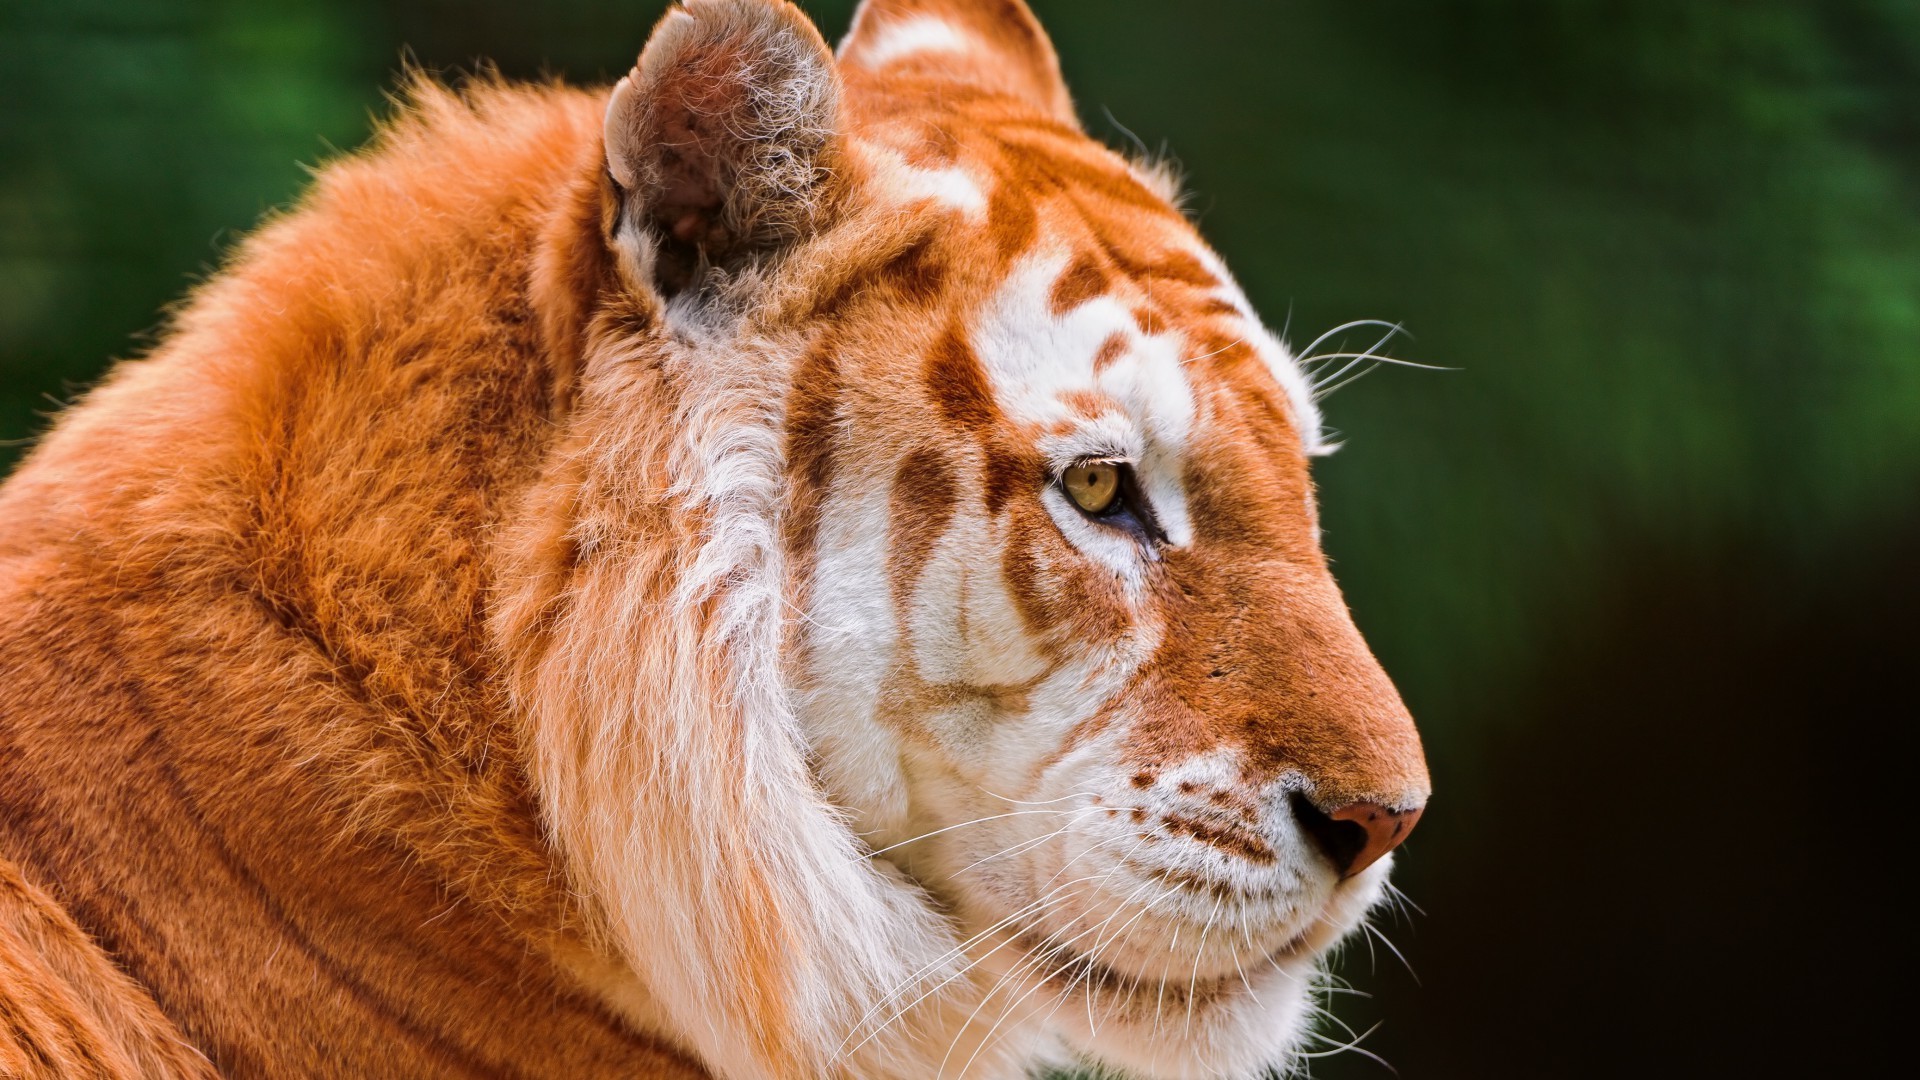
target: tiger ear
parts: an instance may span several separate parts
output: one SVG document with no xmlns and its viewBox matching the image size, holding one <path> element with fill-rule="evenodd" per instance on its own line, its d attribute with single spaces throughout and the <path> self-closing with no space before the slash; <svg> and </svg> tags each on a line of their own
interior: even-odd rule
<svg viewBox="0 0 1920 1080">
<path fill-rule="evenodd" d="M 839 58 L 845 67 L 1010 96 L 1027 102 L 1058 121 L 1077 128 L 1079 123 L 1051 42 L 1024 0 L 862 0 L 850 32 L 840 45 Z"/>
<path fill-rule="evenodd" d="M 779 248 L 819 227 L 833 200 L 836 158 L 840 150 L 840 85 L 831 53 L 812 22 L 787 0 L 683 0 L 658 22 L 632 71 L 615 86 L 603 120 L 606 164 L 620 201 L 615 240 L 669 293 L 687 285 L 702 265 L 733 267 Z"/>
</svg>

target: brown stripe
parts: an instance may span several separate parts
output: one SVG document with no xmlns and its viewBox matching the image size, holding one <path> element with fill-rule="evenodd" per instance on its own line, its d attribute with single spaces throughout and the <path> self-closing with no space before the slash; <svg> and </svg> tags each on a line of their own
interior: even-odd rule
<svg viewBox="0 0 1920 1080">
<path fill-rule="evenodd" d="M 1082 254 L 1074 262 L 1055 282 L 1050 295 L 1050 310 L 1054 316 L 1059 317 L 1105 292 L 1107 287 L 1107 276 L 1092 255 Z"/>
<path fill-rule="evenodd" d="M 983 367 L 956 326 L 949 329 L 935 345 L 927 358 L 924 371 L 925 381 L 943 419 L 967 431 L 978 432 L 997 423 L 1000 418 L 1000 410 L 994 398 Z"/>
<path fill-rule="evenodd" d="M 952 467 L 935 451 L 928 449 L 907 455 L 896 472 L 889 500 L 890 547 L 888 557 L 888 577 L 898 611 L 904 616 L 908 602 L 934 548 L 955 513 L 958 485 Z"/>
<path fill-rule="evenodd" d="M 989 515 L 998 515 L 1015 496 L 1035 490 L 1046 477 L 1046 466 L 1040 455 L 1029 447 L 1010 445 L 997 441 L 985 448 L 984 502 Z"/>
<path fill-rule="evenodd" d="M 797 584 L 803 590 L 808 587 L 826 493 L 834 477 L 843 386 L 836 353 L 837 341 L 829 335 L 815 344 L 798 365 L 789 399 L 786 450 L 789 496 L 782 524 L 785 545 Z M 795 599 L 804 603 L 804 595 Z"/>
</svg>

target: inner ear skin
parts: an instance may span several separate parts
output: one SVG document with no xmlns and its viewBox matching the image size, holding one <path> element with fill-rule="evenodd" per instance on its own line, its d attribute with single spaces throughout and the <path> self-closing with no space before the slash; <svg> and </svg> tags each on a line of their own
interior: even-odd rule
<svg viewBox="0 0 1920 1080">
<path fill-rule="evenodd" d="M 706 247 L 723 248 L 729 238 L 714 217 L 724 204 L 722 163 L 711 133 L 703 130 L 702 114 L 725 116 L 733 107 L 715 86 L 700 110 L 689 107 L 666 109 L 657 118 L 659 147 L 659 186 L 652 200 L 652 220 L 670 240 Z"/>
<path fill-rule="evenodd" d="M 724 254 L 731 245 L 731 238 L 717 220 L 724 203 L 720 162 L 702 135 L 702 119 L 693 109 L 675 109 L 659 120 L 659 188 L 650 202 L 646 220 L 657 238 L 656 266 L 657 284 L 664 296 L 672 297 L 685 290 L 695 279 L 709 251 Z"/>
<path fill-rule="evenodd" d="M 688 0 L 665 15 L 635 67 L 609 97 L 603 128 L 607 167 L 621 202 L 620 218 L 655 250 L 641 264 L 652 266 L 658 290 L 669 297 L 696 285 L 708 267 L 733 271 L 770 256 L 825 223 L 835 197 L 841 143 L 839 78 L 830 52 L 806 17 L 787 3 L 754 3 L 743 0 Z M 644 242 L 635 236 L 615 239 L 628 244 Z"/>
</svg>

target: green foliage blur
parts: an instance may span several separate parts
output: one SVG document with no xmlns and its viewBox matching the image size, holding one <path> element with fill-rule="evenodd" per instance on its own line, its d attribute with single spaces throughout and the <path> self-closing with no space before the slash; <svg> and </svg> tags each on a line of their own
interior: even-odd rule
<svg viewBox="0 0 1920 1080">
<path fill-rule="evenodd" d="M 1899 669 L 1915 655 L 1913 595 L 1920 495 L 1920 5 L 1896 0 L 1449 0 L 1445 2 L 1038 0 L 1090 129 L 1113 142 L 1167 149 L 1184 164 L 1196 217 L 1270 320 L 1298 346 L 1351 319 L 1403 324 L 1387 352 L 1450 372 L 1384 367 L 1324 403 L 1347 446 L 1319 468 L 1326 542 L 1361 625 L 1421 720 L 1437 780 L 1434 806 L 1403 857 L 1398 881 L 1426 913 L 1382 920 L 1419 982 L 1380 943 L 1352 945 L 1341 973 L 1374 1000 L 1335 995 L 1330 1008 L 1406 1076 L 1775 1075 L 1790 1063 L 1834 1068 L 1849 1050 L 1784 1033 L 1821 1027 L 1839 1045 L 1877 1008 L 1868 990 L 1823 1013 L 1791 980 L 1857 963 L 1874 901 L 1829 899 L 1844 868 L 1864 896 L 1875 864 L 1867 837 L 1809 823 L 1892 790 L 1872 773 L 1915 710 Z M 510 75 L 602 82 L 627 70 L 662 2 L 277 0 L 10 0 L 0 11 L 0 436 L 3 467 L 61 401 L 150 340 L 166 305 L 215 268 L 236 237 L 297 195 L 315 166 L 365 140 L 404 57 L 450 74 L 488 58 Z M 1388 1076 L 1378 1063 L 1351 1051 L 1311 1061 L 1314 1076 Z M 806 3 L 831 39 L 847 24 L 850 2 Z M 1379 331 L 1360 327 L 1319 343 L 1324 352 L 1372 346 Z M 1331 1023 L 1322 1050 L 1353 1040 Z"/>
</svg>

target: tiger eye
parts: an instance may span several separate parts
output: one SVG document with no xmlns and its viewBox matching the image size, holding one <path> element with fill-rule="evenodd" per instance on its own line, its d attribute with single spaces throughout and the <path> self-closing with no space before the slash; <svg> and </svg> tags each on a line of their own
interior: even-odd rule
<svg viewBox="0 0 1920 1080">
<path fill-rule="evenodd" d="M 1112 508 L 1119 494 L 1120 466 L 1109 462 L 1089 462 L 1068 467 L 1062 476 L 1062 484 L 1068 495 L 1080 509 L 1090 514 L 1102 514 Z"/>
</svg>

